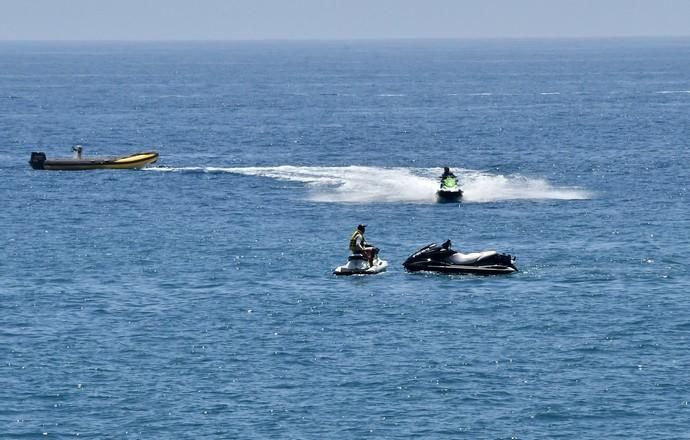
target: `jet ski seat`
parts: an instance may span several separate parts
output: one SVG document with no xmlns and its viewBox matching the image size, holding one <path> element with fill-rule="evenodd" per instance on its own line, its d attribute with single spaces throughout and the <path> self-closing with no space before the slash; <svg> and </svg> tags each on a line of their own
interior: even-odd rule
<svg viewBox="0 0 690 440">
<path fill-rule="evenodd" d="M 360 254 L 352 254 L 348 256 L 348 261 L 365 260 L 366 262 L 367 258 L 364 255 Z"/>
<path fill-rule="evenodd" d="M 477 252 L 466 254 L 461 253 L 457 252 L 449 257 L 449 260 L 455 264 L 462 265 L 469 265 L 474 263 L 481 259 L 489 257 L 497 254 L 497 251 L 483 251 L 481 252 Z"/>
</svg>

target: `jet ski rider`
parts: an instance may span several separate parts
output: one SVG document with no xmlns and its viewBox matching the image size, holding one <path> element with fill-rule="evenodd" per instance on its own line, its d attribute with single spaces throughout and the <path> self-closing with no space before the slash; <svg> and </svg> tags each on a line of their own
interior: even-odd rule
<svg viewBox="0 0 690 440">
<path fill-rule="evenodd" d="M 458 186 L 457 177 L 450 171 L 449 167 L 444 167 L 444 171 L 440 178 L 441 182 L 441 188 L 454 188 Z"/>
<path fill-rule="evenodd" d="M 365 239 L 364 234 L 366 226 L 365 224 L 359 224 L 356 229 L 352 235 L 349 243 L 349 247 L 350 251 L 354 254 L 358 254 L 362 255 L 366 257 L 370 265 L 373 265 L 374 248 L 368 245 Z"/>
</svg>

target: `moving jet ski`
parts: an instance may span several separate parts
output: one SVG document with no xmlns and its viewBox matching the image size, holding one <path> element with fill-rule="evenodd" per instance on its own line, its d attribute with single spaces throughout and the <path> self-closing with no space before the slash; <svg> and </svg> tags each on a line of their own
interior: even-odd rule
<svg viewBox="0 0 690 440">
<path fill-rule="evenodd" d="M 452 187 L 444 187 L 443 184 L 436 194 L 437 196 L 437 201 L 440 203 L 452 203 L 459 202 L 462 198 L 463 192 L 458 186 Z"/>
<path fill-rule="evenodd" d="M 441 177 L 441 182 L 439 190 L 437 192 L 437 201 L 441 203 L 459 202 L 463 195 L 463 191 L 459 188 L 457 177 L 450 171 L 448 167 L 445 167 L 443 175 Z"/>
<path fill-rule="evenodd" d="M 486 251 L 464 254 L 450 248 L 452 242 L 448 240 L 441 245 L 433 243 L 426 245 L 407 258 L 403 265 L 408 272 L 425 271 L 453 274 L 468 274 L 489 275 L 510 274 L 518 271 L 515 262 L 516 258 L 510 255 L 499 253 L 495 251 Z"/>
<path fill-rule="evenodd" d="M 339 266 L 332 272 L 336 275 L 365 275 L 376 274 L 385 271 L 388 266 L 388 262 L 380 259 L 378 255 L 380 249 L 373 247 L 370 248 L 373 253 L 372 264 L 370 264 L 366 256 L 359 254 L 351 254 L 348 258 L 346 265 Z"/>
</svg>

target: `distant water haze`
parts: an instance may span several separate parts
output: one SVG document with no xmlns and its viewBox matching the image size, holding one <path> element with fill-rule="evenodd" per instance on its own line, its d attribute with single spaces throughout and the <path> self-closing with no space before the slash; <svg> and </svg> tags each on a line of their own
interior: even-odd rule
<svg viewBox="0 0 690 440">
<path fill-rule="evenodd" d="M 2 0 L 0 10 L 0 40 L 237 40 L 437 38 L 610 37 L 617 36 L 680 36 L 689 34 L 690 2 L 679 0 L 525 0 L 521 1 L 501 0 L 300 0 L 294 1 L 272 0 L 206 0 L 202 2 L 191 2 L 184 0 L 121 0 L 117 2 L 97 2 L 85 0 Z"/>
</svg>

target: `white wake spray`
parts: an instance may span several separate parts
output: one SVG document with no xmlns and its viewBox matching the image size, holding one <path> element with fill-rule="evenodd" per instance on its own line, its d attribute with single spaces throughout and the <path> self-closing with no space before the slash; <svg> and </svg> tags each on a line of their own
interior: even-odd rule
<svg viewBox="0 0 690 440">
<path fill-rule="evenodd" d="M 470 202 L 491 202 L 503 200 L 516 200 L 520 199 L 543 200 L 547 199 L 566 200 L 579 200 L 591 198 L 590 193 L 579 188 L 559 187 L 554 187 L 545 180 L 538 178 L 530 178 L 519 175 L 510 175 L 492 174 L 470 170 L 463 170 L 458 173 L 464 194 L 463 201 Z"/>
<path fill-rule="evenodd" d="M 321 202 L 350 203 L 371 203 L 386 202 L 409 203 L 435 203 L 440 168 L 390 168 L 359 166 L 335 167 L 306 167 L 285 165 L 272 167 L 235 167 L 231 168 L 211 167 L 148 168 L 152 171 L 222 173 L 227 173 L 270 178 L 284 181 L 301 182 L 310 188 L 310 200 Z M 554 187 L 543 179 L 514 175 L 493 174 L 481 171 L 453 168 L 464 192 L 463 202 L 478 203 L 523 199 L 542 200 L 547 199 L 570 200 L 588 199 L 592 196 L 586 191 L 578 188 L 562 187 Z"/>
<path fill-rule="evenodd" d="M 273 167 L 230 168 L 225 171 L 239 174 L 261 176 L 280 180 L 302 182 L 311 187 L 310 200 L 321 202 L 361 203 L 386 202 L 430 203 L 434 201 L 437 184 L 435 180 L 415 174 L 414 169 L 402 168 L 385 168 L 358 166 L 338 167 L 310 167 L 281 166 Z"/>
</svg>

